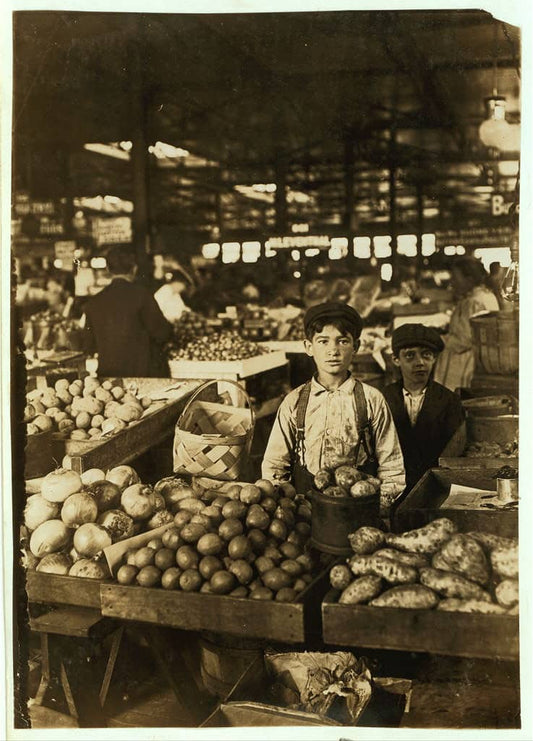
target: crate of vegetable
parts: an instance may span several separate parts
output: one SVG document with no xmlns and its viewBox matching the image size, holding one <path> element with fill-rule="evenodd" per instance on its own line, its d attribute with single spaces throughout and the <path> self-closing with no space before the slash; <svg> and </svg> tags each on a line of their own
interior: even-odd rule
<svg viewBox="0 0 533 741">
<path fill-rule="evenodd" d="M 307 549 L 310 527 L 310 504 L 287 483 L 277 487 L 267 480 L 259 480 L 254 484 L 233 484 L 226 487 L 199 491 L 180 477 L 170 477 L 155 486 L 171 504 L 175 519 L 162 534 L 142 542 L 121 543 L 117 561 L 115 546 L 107 551 L 117 584 L 102 584 L 102 611 L 104 615 L 190 630 L 204 630 L 292 643 L 304 641 L 308 604 L 318 605 L 327 585 L 325 567 Z"/>
<path fill-rule="evenodd" d="M 463 431 L 458 430 L 450 440 L 439 458 L 439 466 L 447 468 L 477 467 L 482 468 L 498 468 L 503 465 L 516 463 L 518 454 L 518 414 L 508 414 L 493 416 L 472 415 L 468 414 L 465 422 L 466 430 L 466 445 L 462 456 L 457 456 L 457 450 L 462 448 L 456 444 Z"/>
<path fill-rule="evenodd" d="M 455 523 L 444 516 L 420 528 L 400 533 L 389 533 L 374 527 L 361 527 L 350 536 L 353 553 L 345 562 L 334 565 L 330 572 L 331 591 L 327 594 L 322 605 L 323 637 L 326 644 L 421 652 L 480 658 L 517 659 L 519 651 L 518 614 L 518 541 L 478 530 L 459 532 Z"/>
</svg>

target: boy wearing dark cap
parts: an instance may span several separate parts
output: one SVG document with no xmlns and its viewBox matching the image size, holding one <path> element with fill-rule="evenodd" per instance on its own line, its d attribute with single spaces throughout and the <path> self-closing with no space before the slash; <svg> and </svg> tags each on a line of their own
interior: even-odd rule
<svg viewBox="0 0 533 741">
<path fill-rule="evenodd" d="M 440 334 L 433 328 L 418 324 L 404 324 L 392 333 L 393 362 L 400 370 L 402 379 L 384 388 L 384 394 L 392 413 L 400 441 L 406 470 L 407 492 L 411 489 L 428 469 L 437 465 L 439 456 L 452 436 L 464 421 L 464 412 L 458 395 L 431 379 L 437 357 L 444 347 Z"/>
<path fill-rule="evenodd" d="M 295 389 L 287 395 L 280 406 L 269 439 L 262 464 L 262 476 L 268 479 L 284 481 L 292 479 L 298 491 L 303 494 L 310 488 L 314 476 L 321 468 L 334 467 L 348 461 L 378 476 L 381 481 L 381 510 L 383 516 L 387 516 L 392 503 L 405 488 L 405 474 L 401 450 L 391 413 L 380 391 L 355 379 L 350 372 L 353 357 L 359 347 L 363 320 L 352 307 L 342 303 L 328 302 L 311 307 L 304 316 L 305 350 L 315 361 L 317 372 L 310 381 Z"/>
</svg>

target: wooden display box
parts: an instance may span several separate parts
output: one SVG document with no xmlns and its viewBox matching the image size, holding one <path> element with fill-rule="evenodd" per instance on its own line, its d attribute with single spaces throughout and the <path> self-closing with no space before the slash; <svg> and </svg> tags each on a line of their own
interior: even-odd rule
<svg viewBox="0 0 533 741">
<path fill-rule="evenodd" d="M 230 361 L 208 361 L 174 360 L 169 361 L 169 369 L 171 378 L 182 379 L 218 379 L 239 380 L 286 364 L 285 351 L 275 351 L 240 360 Z"/>
<path fill-rule="evenodd" d="M 29 603 L 40 603 L 61 604 L 84 607 L 100 608 L 100 586 L 103 582 L 99 580 L 43 573 L 35 571 L 28 571 L 26 575 L 26 590 Z"/>
<path fill-rule="evenodd" d="M 314 610 L 318 615 L 320 602 L 327 589 L 328 581 L 327 571 L 323 571 L 300 595 L 297 602 L 286 603 L 238 598 L 225 595 L 217 595 L 120 585 L 112 583 L 102 583 L 101 588 L 102 615 L 185 630 L 197 631 L 202 630 L 235 635 L 248 638 L 264 639 L 291 644 L 304 642 L 307 629 L 314 617 L 309 613 Z"/>
<path fill-rule="evenodd" d="M 476 530 L 497 534 L 506 537 L 518 537 L 518 512 L 501 510 L 456 509 L 448 508 L 443 504 L 449 493 L 452 484 L 474 487 L 483 490 L 496 491 L 496 482 L 491 473 L 480 469 L 455 469 L 433 468 L 426 472 L 416 485 L 396 508 L 392 517 L 392 528 L 396 533 L 423 526 L 436 518 L 445 517 L 455 522 L 461 532 Z"/>
<path fill-rule="evenodd" d="M 434 610 L 420 610 L 337 604 L 338 592 L 330 589 L 322 604 L 323 641 L 328 645 L 419 652 L 463 657 L 508 660 L 516 660 L 519 656 L 519 621 L 517 616 L 456 613 Z"/>
<path fill-rule="evenodd" d="M 464 440 L 464 432 L 461 427 L 456 431 L 446 446 L 438 460 L 440 466 L 446 468 L 484 468 L 497 469 L 506 465 L 517 466 L 518 460 L 517 456 L 472 457 L 464 455 L 467 445 L 477 442 L 494 442 L 504 446 L 518 437 L 518 415 L 509 414 L 498 416 L 488 416 L 468 415 L 465 422 L 466 442 Z"/>
</svg>

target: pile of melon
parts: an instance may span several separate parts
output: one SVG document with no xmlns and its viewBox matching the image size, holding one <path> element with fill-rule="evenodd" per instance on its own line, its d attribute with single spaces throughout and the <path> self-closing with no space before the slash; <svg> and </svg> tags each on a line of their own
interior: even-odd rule
<svg viewBox="0 0 533 741">
<path fill-rule="evenodd" d="M 164 402 L 156 402 L 147 396 L 139 397 L 125 388 L 120 380 L 101 380 L 87 375 L 83 380 L 79 379 L 70 382 L 66 379 L 58 379 L 53 386 L 33 390 L 27 394 L 27 401 L 24 414 L 28 436 L 47 431 L 61 432 L 64 436 L 74 440 L 98 440 L 103 436 L 117 433 L 128 425 L 146 416 L 162 406 Z"/>
<path fill-rule="evenodd" d="M 291 483 L 276 485 L 262 478 L 253 484 L 234 484 L 225 488 L 206 490 L 196 495 L 183 479 L 170 477 L 157 483 L 155 489 L 162 494 L 175 513 L 172 525 L 159 537 L 152 538 L 144 546 L 128 550 L 116 574 L 117 581 L 124 585 L 133 585 L 254 599 L 293 602 L 312 580 L 314 560 L 307 548 L 310 532 L 311 508 L 306 499 L 298 495 Z"/>
<path fill-rule="evenodd" d="M 91 469 L 80 475 L 75 471 L 64 468 L 56 469 L 43 478 L 40 493 L 29 496 L 24 509 L 23 562 L 26 567 L 48 573 L 103 579 L 110 576 L 103 552 L 104 548 L 139 533 L 172 522 L 173 517 L 164 498 L 150 486 L 141 483 L 135 469 L 122 464 L 111 469 L 106 473 L 99 469 Z"/>
</svg>

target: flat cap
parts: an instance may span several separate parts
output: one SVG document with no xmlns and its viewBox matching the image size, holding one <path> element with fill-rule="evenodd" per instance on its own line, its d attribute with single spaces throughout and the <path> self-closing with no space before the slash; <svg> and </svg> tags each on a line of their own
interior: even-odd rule
<svg viewBox="0 0 533 741">
<path fill-rule="evenodd" d="M 444 348 L 444 344 L 440 334 L 436 329 L 421 324 L 407 323 L 394 330 L 392 334 L 392 348 L 393 354 L 397 356 L 399 351 L 403 348 L 419 346 L 428 348 L 435 352 L 441 352 Z"/>
<path fill-rule="evenodd" d="M 304 317 L 304 326 L 306 333 L 310 324 L 318 320 L 322 322 L 331 319 L 341 319 L 351 325 L 354 329 L 354 334 L 356 338 L 361 334 L 363 323 L 361 317 L 357 311 L 347 304 L 339 302 L 326 302 L 310 307 L 307 311 Z"/>
</svg>

